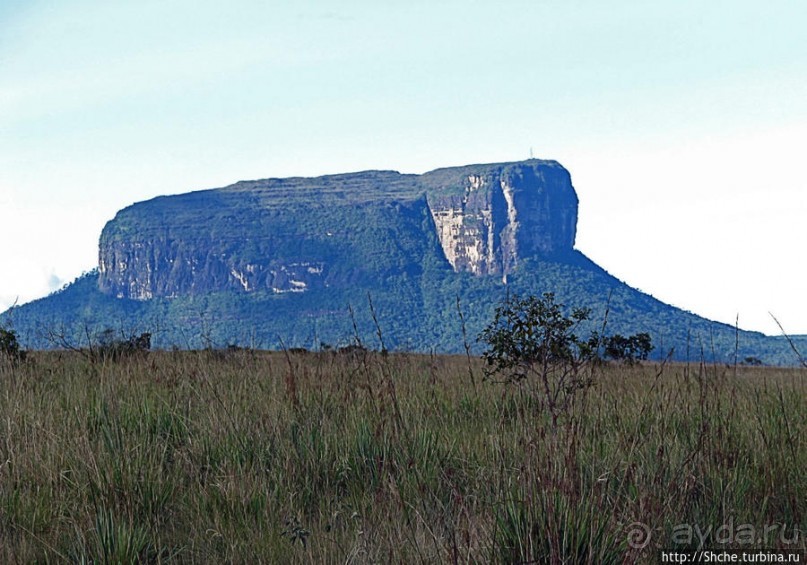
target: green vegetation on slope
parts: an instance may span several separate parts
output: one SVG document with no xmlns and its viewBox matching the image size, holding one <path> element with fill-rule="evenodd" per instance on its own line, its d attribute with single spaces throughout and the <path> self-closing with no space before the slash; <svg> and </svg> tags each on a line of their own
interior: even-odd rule
<svg viewBox="0 0 807 565">
<path fill-rule="evenodd" d="M 151 331 L 155 348 L 220 348 L 228 345 L 272 349 L 282 346 L 318 349 L 323 343 L 338 347 L 355 342 L 354 320 L 360 337 L 370 348 L 379 348 L 368 299 L 372 300 L 388 349 L 402 351 L 463 352 L 463 335 L 457 308 L 458 296 L 466 323 L 466 334 L 474 353 L 482 350 L 476 338 L 492 317 L 496 305 L 510 293 L 524 296 L 552 292 L 567 306 L 591 309 L 593 329 L 599 329 L 607 312 L 608 333 L 632 334 L 647 331 L 656 347 L 651 357 L 659 361 L 672 352 L 675 360 L 730 363 L 754 357 L 769 365 L 796 365 L 799 361 L 786 339 L 737 330 L 732 326 L 716 323 L 670 306 L 622 283 L 576 251 L 564 260 L 549 261 L 525 260 L 506 286 L 498 277 L 478 277 L 450 271 L 438 257 L 425 256 L 422 273 L 398 272 L 391 266 L 380 280 L 374 280 L 370 293 L 365 286 L 315 289 L 304 293 L 257 292 L 248 294 L 222 292 L 143 301 L 116 299 L 97 290 L 97 273 L 92 271 L 57 293 L 0 315 L 0 324 L 15 328 L 23 347 L 38 349 L 59 346 L 52 334 L 63 334 L 72 345 L 87 345 L 87 339 L 109 328 L 127 336 Z M 799 337 L 794 342 L 803 355 L 807 350 L 807 339 Z"/>
<path fill-rule="evenodd" d="M 232 345 L 260 348 L 342 346 L 360 339 L 379 349 L 369 305 L 372 300 L 387 348 L 393 351 L 464 352 L 466 338 L 475 353 L 481 349 L 475 340 L 507 293 L 525 296 L 553 292 L 564 305 L 591 309 L 593 327 L 600 327 L 606 319 L 611 334 L 649 333 L 656 347 L 652 358 L 731 363 L 745 358 L 771 365 L 797 364 L 798 360 L 786 339 L 768 337 L 710 321 L 665 304 L 622 283 L 573 249 L 577 201 L 568 171 L 554 161 L 527 161 L 439 169 L 422 175 L 404 175 L 386 170 L 307 178 L 271 179 L 239 182 L 228 187 L 158 198 L 122 209 L 105 227 L 100 240 L 99 268 L 55 294 L 0 314 L 0 326 L 15 329 L 24 348 L 83 347 L 108 329 L 127 336 L 151 332 L 155 348 L 221 348 Z M 807 338 L 800 338 L 796 347 L 807 351 Z M 460 311 L 467 325 L 463 336 Z"/>
</svg>

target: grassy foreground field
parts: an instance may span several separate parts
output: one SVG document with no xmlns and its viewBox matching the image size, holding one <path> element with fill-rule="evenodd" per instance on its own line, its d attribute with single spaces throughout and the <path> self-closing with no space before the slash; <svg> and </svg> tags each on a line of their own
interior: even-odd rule
<svg viewBox="0 0 807 565">
<path fill-rule="evenodd" d="M 659 562 L 661 549 L 735 548 L 804 551 L 807 538 L 807 373 L 803 370 L 685 365 L 593 368 L 594 386 L 579 392 L 574 405 L 555 428 L 530 388 L 483 381 L 480 363 L 457 357 L 258 353 L 236 352 L 156 352 L 115 362 L 93 363 L 76 353 L 35 353 L 19 366 L 0 360 L 0 562 L 217 562 L 386 563 L 441 562 L 632 563 Z"/>
</svg>

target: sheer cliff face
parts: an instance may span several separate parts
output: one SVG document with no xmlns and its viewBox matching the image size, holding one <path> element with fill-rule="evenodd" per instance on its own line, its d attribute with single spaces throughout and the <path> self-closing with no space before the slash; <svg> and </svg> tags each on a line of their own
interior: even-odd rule
<svg viewBox="0 0 807 565">
<path fill-rule="evenodd" d="M 225 188 L 154 199 L 122 210 L 103 230 L 99 254 L 99 289 L 116 297 L 141 300 L 220 291 L 287 293 L 296 294 L 320 289 L 383 284 L 389 276 L 419 276 L 427 264 L 480 275 L 505 276 L 516 269 L 521 258 L 558 256 L 573 250 L 578 202 L 567 171 L 553 161 L 530 160 L 526 162 L 441 169 L 420 176 L 378 171 L 305 179 L 272 179 L 239 183 Z"/>
<path fill-rule="evenodd" d="M 433 184 L 429 196 L 429 205 L 437 233 L 445 256 L 455 271 L 468 271 L 477 275 L 500 274 L 505 276 L 515 270 L 521 257 L 539 256 L 546 257 L 561 255 L 573 249 L 575 239 L 578 201 L 567 171 L 555 163 L 531 162 L 494 167 L 481 171 L 459 171 L 469 173 L 459 178 L 441 171 L 425 175 Z"/>
</svg>

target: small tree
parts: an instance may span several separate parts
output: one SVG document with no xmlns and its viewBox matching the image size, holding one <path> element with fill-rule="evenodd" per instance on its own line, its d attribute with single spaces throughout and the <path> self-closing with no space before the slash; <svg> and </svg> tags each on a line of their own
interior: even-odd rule
<svg viewBox="0 0 807 565">
<path fill-rule="evenodd" d="M 23 350 L 22 350 L 19 344 L 16 332 L 12 330 L 0 327 L 0 355 L 9 359 L 13 362 L 24 361 L 27 353 Z"/>
<path fill-rule="evenodd" d="M 590 378 L 584 378 L 582 369 L 596 352 L 589 340 L 583 341 L 574 333 L 579 324 L 589 319 L 590 313 L 589 309 L 574 309 L 569 316 L 564 314 L 564 305 L 556 302 L 554 293 L 544 293 L 541 298 L 530 296 L 523 298 L 513 296 L 496 308 L 494 319 L 480 334 L 480 339 L 488 345 L 482 356 L 487 364 L 485 373 L 488 377 L 503 374 L 508 382 L 517 382 L 534 379 L 538 381 L 539 392 L 552 418 L 553 426 L 557 425 L 558 416 L 569 408 L 576 392 L 590 385 Z"/>
<path fill-rule="evenodd" d="M 530 296 L 525 298 L 511 297 L 496 309 L 493 320 L 479 336 L 488 346 L 483 355 L 487 365 L 485 373 L 488 377 L 501 374 L 510 382 L 519 382 L 532 379 L 537 381 L 539 393 L 552 417 L 553 425 L 557 424 L 558 417 L 569 408 L 576 392 L 591 385 L 591 374 L 586 375 L 584 369 L 591 361 L 598 360 L 602 349 L 604 357 L 632 364 L 646 359 L 653 348 L 650 334 L 640 333 L 626 337 L 616 334 L 608 338 L 593 330 L 585 341 L 576 334 L 577 327 L 590 319 L 590 310 L 577 308 L 572 310 L 570 315 L 564 314 L 564 305 L 556 302 L 554 293 L 544 293 L 541 298 Z"/>
<path fill-rule="evenodd" d="M 650 335 L 646 333 L 640 333 L 627 337 L 617 334 L 604 339 L 604 356 L 631 365 L 641 361 L 647 360 L 649 354 L 653 348 L 652 341 Z"/>
<path fill-rule="evenodd" d="M 107 328 L 99 334 L 96 347 L 91 349 L 91 356 L 97 358 L 98 360 L 107 359 L 115 361 L 127 357 L 147 352 L 151 347 L 151 333 L 143 333 L 138 336 L 134 334 L 120 338 L 116 338 L 114 330 Z"/>
</svg>

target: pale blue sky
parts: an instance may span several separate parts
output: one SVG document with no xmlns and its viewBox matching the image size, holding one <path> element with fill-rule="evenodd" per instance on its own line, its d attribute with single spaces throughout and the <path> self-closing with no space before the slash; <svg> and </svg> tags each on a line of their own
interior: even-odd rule
<svg viewBox="0 0 807 565">
<path fill-rule="evenodd" d="M 739 312 L 741 327 L 775 333 L 770 310 L 793 332 L 807 333 L 807 302 L 803 294 L 806 189 L 801 168 L 807 133 L 807 3 L 796 1 L 515 1 L 347 2 L 3 0 L 0 4 L 0 237 L 14 244 L 0 248 L 0 306 L 37 297 L 95 265 L 99 231 L 120 207 L 157 195 L 225 185 L 241 179 L 345 172 L 372 168 L 416 172 L 452 165 L 538 157 L 557 159 L 569 169 L 581 200 L 578 247 L 622 280 L 675 305 L 730 323 Z"/>
</svg>

